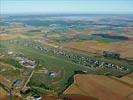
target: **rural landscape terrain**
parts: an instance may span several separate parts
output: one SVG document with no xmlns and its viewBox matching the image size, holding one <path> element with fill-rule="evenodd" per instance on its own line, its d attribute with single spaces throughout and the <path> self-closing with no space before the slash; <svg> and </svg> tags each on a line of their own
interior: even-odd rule
<svg viewBox="0 0 133 100">
<path fill-rule="evenodd" d="M 123 14 L 72 14 L 64 15 L 66 14 L 56 15 L 5 15 L 0 16 L 0 100 L 133 100 L 133 15 Z"/>
</svg>

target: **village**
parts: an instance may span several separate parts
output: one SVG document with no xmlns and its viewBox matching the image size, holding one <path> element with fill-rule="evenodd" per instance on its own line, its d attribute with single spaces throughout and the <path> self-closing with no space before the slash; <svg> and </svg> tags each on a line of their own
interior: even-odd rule
<svg viewBox="0 0 133 100">
<path fill-rule="evenodd" d="M 21 55 L 17 54 L 16 54 L 12 51 L 6 51 L 8 52 L 4 53 L 4 56 L 13 56 L 13 59 L 17 61 L 18 65 L 19 63 L 21 67 L 17 69 L 20 70 L 20 75 L 21 73 L 22 78 L 19 78 L 15 80 L 8 80 L 8 83 L 6 78 L 2 79 L 2 82 L 0 82 L 3 86 L 4 87 L 6 88 L 9 93 L 10 100 L 11 98 L 12 100 L 14 96 L 21 98 L 24 98 L 32 100 L 41 100 L 42 97 L 39 94 L 35 93 L 33 91 L 32 88 L 28 85 L 31 80 L 31 79 L 34 74 L 35 73 L 42 73 L 47 76 L 53 80 L 56 78 L 61 77 L 61 73 L 59 72 L 57 72 L 53 70 L 48 70 L 48 69 L 44 67 L 35 72 L 36 66 L 37 68 L 38 66 L 38 62 L 34 59 L 30 57 L 26 56 L 22 54 Z M 50 91 L 49 88 L 46 87 L 45 89 L 49 91 Z M 1 69 L 3 72 L 7 70 L 3 68 L 4 69 Z M 33 92 L 32 94 L 33 95 L 28 94 L 31 92 Z M 27 96 L 25 97 L 25 95 L 29 95 Z M 1 75 L 0 77 L 1 79 Z M 5 83 L 6 81 L 6 85 Z"/>
<path fill-rule="evenodd" d="M 29 47 L 33 48 L 38 49 L 44 52 L 45 54 L 52 55 L 64 58 L 64 59 L 69 60 L 77 64 L 78 64 L 94 68 L 96 69 L 101 68 L 109 68 L 109 69 L 121 71 L 126 72 L 129 70 L 128 68 L 121 65 L 118 65 L 110 62 L 104 61 L 103 61 L 100 59 L 97 60 L 97 58 L 96 60 L 94 56 L 93 58 L 88 56 L 88 57 L 83 55 L 73 54 L 71 54 L 71 53 L 64 50 L 61 47 L 61 50 L 59 46 L 58 48 L 52 47 L 42 47 L 42 45 L 39 45 L 35 43 L 34 44 L 30 42 L 25 41 L 27 42 L 23 43 L 23 45 Z M 120 57 L 120 55 L 119 54 L 107 51 L 103 51 L 103 52 L 102 56 L 106 58 L 119 59 Z M 20 65 L 27 64 L 27 62 L 31 64 L 33 66 L 28 66 L 26 67 L 30 67 L 34 68 L 35 61 L 31 61 L 27 59 L 21 58 L 16 58 L 19 59 L 24 60 L 19 62 L 22 64 Z M 19 43 L 19 41 L 13 41 L 13 43 Z"/>
<path fill-rule="evenodd" d="M 73 31 L 69 33 L 58 34 L 58 30 L 53 31 L 45 32 L 40 32 L 39 30 L 35 30 L 31 28 L 31 30 L 27 31 L 29 33 L 15 34 L 19 36 L 15 37 L 11 32 L 11 40 L 8 36 L 6 42 L 5 40 L 0 42 L 0 83 L 1 87 L 5 89 L 8 95 L 8 98 L 11 99 L 15 97 L 21 98 L 29 100 L 42 100 L 43 96 L 50 95 L 58 96 L 62 95 L 65 90 L 74 83 L 74 77 L 78 74 L 83 74 L 87 75 L 90 74 L 103 75 L 111 77 L 112 76 L 121 77 L 131 72 L 132 70 L 132 63 L 127 58 L 123 59 L 121 53 L 109 50 L 109 49 L 102 50 L 100 54 L 93 53 L 88 51 L 81 50 L 77 48 L 68 48 L 65 46 L 65 42 L 72 42 L 68 40 L 74 41 L 80 43 L 79 41 L 88 41 L 90 35 L 85 35 L 77 31 L 73 33 Z M 50 27 L 57 27 L 53 23 Z M 89 34 L 88 30 L 86 34 Z M 58 41 L 62 39 L 64 41 Z M 66 99 L 60 99 L 63 100 L 68 100 Z M 62 29 L 60 32 L 62 33 Z M 65 37 L 67 34 L 67 38 Z M 48 30 L 43 29 L 46 31 Z M 36 28 L 39 29 L 41 28 Z"/>
<path fill-rule="evenodd" d="M 125 71 L 129 71 L 127 70 L 129 69 L 122 66 L 119 66 L 119 65 L 107 62 L 101 60 L 97 60 L 93 58 L 89 57 L 91 58 L 88 57 L 76 55 L 68 53 L 63 52 L 65 51 L 54 50 L 53 52 L 54 54 L 63 56 L 75 63 L 90 67 L 97 68 L 95 69 L 100 68 L 106 68 L 104 67 L 114 70 Z"/>
</svg>

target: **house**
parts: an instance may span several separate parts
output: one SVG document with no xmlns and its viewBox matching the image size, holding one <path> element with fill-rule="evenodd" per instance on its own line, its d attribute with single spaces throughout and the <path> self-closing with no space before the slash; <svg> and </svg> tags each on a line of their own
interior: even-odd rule
<svg viewBox="0 0 133 100">
<path fill-rule="evenodd" d="M 57 75 L 57 73 L 52 71 L 50 73 L 49 71 L 49 76 L 54 77 L 58 76 Z"/>
<path fill-rule="evenodd" d="M 11 55 L 14 53 L 11 51 L 9 51 L 8 54 Z"/>
<path fill-rule="evenodd" d="M 20 62 L 19 63 L 23 66 L 27 68 L 35 68 L 36 64 L 35 60 L 32 60 L 28 58 L 24 57 L 16 57 L 16 60 Z"/>
<path fill-rule="evenodd" d="M 22 82 L 23 81 L 18 79 L 14 81 L 13 84 L 13 85 L 17 86 L 21 86 L 20 85 Z"/>
<path fill-rule="evenodd" d="M 42 97 L 40 96 L 34 96 L 34 100 L 42 100 Z"/>
</svg>

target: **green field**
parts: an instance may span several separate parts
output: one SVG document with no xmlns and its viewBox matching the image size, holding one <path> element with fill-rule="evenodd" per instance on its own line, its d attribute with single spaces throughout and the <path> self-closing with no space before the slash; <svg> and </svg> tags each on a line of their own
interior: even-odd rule
<svg viewBox="0 0 133 100">
<path fill-rule="evenodd" d="M 37 71 L 43 68 L 45 68 L 50 71 L 54 71 L 62 73 L 61 74 L 61 76 L 56 78 L 51 78 L 47 75 L 43 73 L 35 73 L 32 78 L 29 84 L 30 86 L 39 87 L 40 87 L 41 84 L 45 84 L 48 87 L 52 89 L 53 89 L 58 92 L 64 88 L 64 84 L 66 83 L 68 78 L 73 74 L 75 70 L 90 70 L 83 67 L 73 63 L 57 57 L 51 56 L 48 55 L 39 50 L 31 48 L 25 47 L 19 44 L 20 45 L 10 43 L 8 42 L 1 42 L 1 47 L 3 47 L 4 48 L 0 48 L 1 52 L 4 52 L 6 57 L 0 59 L 1 62 L 12 65 L 12 66 L 17 67 L 21 69 L 23 69 L 23 67 L 18 64 L 18 63 L 13 60 L 14 56 L 18 54 L 22 54 L 28 57 L 30 57 L 36 60 L 37 61 L 39 61 L 39 65 L 35 67 L 35 72 L 39 72 Z M 9 51 L 10 50 L 14 52 L 14 54 L 13 56 L 9 55 L 7 55 L 5 51 Z M 7 75 L 3 73 L 2 74 L 11 78 L 13 74 L 14 73 L 8 73 Z M 15 73 L 15 76 L 19 76 L 19 74 L 17 73 Z"/>
<path fill-rule="evenodd" d="M 73 75 L 76 70 L 82 70 L 87 71 L 87 73 L 99 74 L 103 74 L 108 73 L 112 75 L 119 76 L 121 76 L 128 73 L 117 71 L 116 71 L 109 69 L 101 69 L 103 68 L 98 69 L 90 68 L 83 65 L 77 64 L 66 58 L 62 56 L 59 56 L 53 55 L 50 53 L 45 53 L 42 51 L 33 47 L 23 45 L 30 43 L 34 45 L 35 44 L 39 44 L 31 40 L 28 42 L 24 40 L 19 40 L 19 42 L 16 42 L 14 43 L 10 41 L 4 41 L 0 43 L 0 51 L 2 56 L 2 54 L 5 56 L 0 58 L 0 61 L 3 63 L 10 65 L 8 69 L 9 69 L 6 73 L 4 72 L 0 72 L 3 74 L 0 74 L 4 76 L 8 79 L 12 81 L 16 80 L 14 79 L 22 78 L 20 69 L 26 72 L 26 71 L 28 72 L 29 70 L 20 65 L 15 59 L 16 56 L 23 55 L 27 57 L 29 57 L 36 60 L 38 63 L 34 70 L 35 70 L 35 72 L 31 79 L 31 80 L 28 85 L 34 90 L 41 94 L 46 94 L 50 93 L 51 94 L 56 95 L 66 88 L 67 87 L 65 87 L 68 80 Z M 55 77 L 50 77 L 48 73 L 41 72 L 47 70 L 48 72 L 52 71 L 57 73 L 59 74 Z M 101 58 L 95 56 L 89 55 L 84 55 L 84 56 L 93 58 L 94 59 L 100 60 Z M 105 61 L 112 62 L 116 61 L 105 59 L 103 60 Z M 10 51 L 14 52 L 13 53 L 12 55 L 6 54 Z M 18 69 L 14 70 L 11 68 L 10 67 L 12 66 Z M 73 54 L 77 55 L 76 51 L 75 54 L 73 51 Z M 80 54 L 81 56 L 84 54 Z M 131 68 L 129 72 L 132 70 Z M 11 77 L 14 76 L 16 77 Z M 70 53 L 69 51 L 68 53 Z M 2 66 L 1 68 L 3 68 Z"/>
</svg>

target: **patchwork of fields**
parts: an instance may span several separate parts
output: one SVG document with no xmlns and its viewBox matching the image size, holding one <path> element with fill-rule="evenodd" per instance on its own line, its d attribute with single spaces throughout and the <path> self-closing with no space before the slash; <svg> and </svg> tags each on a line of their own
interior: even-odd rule
<svg viewBox="0 0 133 100">
<path fill-rule="evenodd" d="M 103 100 L 109 100 L 115 99 L 120 100 L 126 100 L 126 96 L 130 94 L 132 90 L 132 74 L 130 75 L 133 71 L 133 41 L 132 32 L 133 30 L 131 21 L 127 21 L 133 19 L 128 16 L 116 17 L 112 18 L 110 14 L 110 19 L 99 15 L 96 19 L 91 16 L 90 20 L 88 16 L 79 16 L 79 19 L 73 19 L 73 17 L 51 17 L 45 16 L 41 17 L 35 16 L 3 16 L 0 22 L 1 25 L 0 32 L 0 90 L 3 91 L 0 95 L 1 98 L 6 97 L 10 94 L 11 95 L 7 97 L 17 97 L 25 99 L 33 98 L 35 96 L 40 96 L 45 98 L 52 98 L 48 96 L 54 96 L 58 98 L 64 96 L 68 96 L 65 94 L 69 94 L 70 98 L 83 98 L 82 96 L 86 96 L 85 99 L 89 98 L 93 100 L 99 100 L 96 96 Z M 123 77 L 119 79 L 112 76 Z M 108 54 L 103 55 L 104 50 Z M 85 74 L 83 75 L 77 75 L 75 74 Z M 78 97 L 74 97 L 76 93 Z M 132 99 L 132 95 L 128 97 Z M 120 18 L 124 21 L 119 21 Z M 130 76 L 124 76 L 128 74 Z"/>
</svg>

